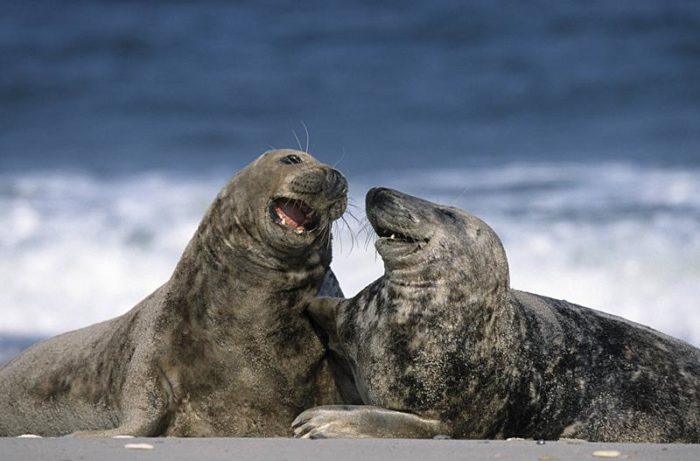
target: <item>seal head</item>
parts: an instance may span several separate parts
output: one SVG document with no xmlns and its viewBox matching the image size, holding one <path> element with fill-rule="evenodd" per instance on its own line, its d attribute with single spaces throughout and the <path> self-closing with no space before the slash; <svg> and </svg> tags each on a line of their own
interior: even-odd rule
<svg viewBox="0 0 700 461">
<path fill-rule="evenodd" d="M 509 287 L 509 275 L 507 259 L 502 243 L 493 230 L 482 220 L 458 208 L 443 206 L 387 188 L 373 188 L 366 194 L 366 211 L 368 219 L 378 237 L 375 245 L 385 264 L 385 278 L 387 282 L 410 287 L 449 287 L 459 284 L 460 290 L 451 290 L 446 296 L 464 295 L 480 302 L 484 296 L 505 296 Z M 453 302 L 464 301 L 459 299 L 449 299 Z"/>
<path fill-rule="evenodd" d="M 267 152 L 237 174 L 220 193 L 208 214 L 216 217 L 215 238 L 228 247 L 246 253 L 248 257 L 264 265 L 281 263 L 287 269 L 290 264 L 301 263 L 311 253 L 318 251 L 329 251 L 330 225 L 343 214 L 347 205 L 347 181 L 340 172 L 320 162 L 308 153 L 291 150 L 276 150 Z M 209 241 L 217 248 L 222 246 L 215 242 Z"/>
</svg>

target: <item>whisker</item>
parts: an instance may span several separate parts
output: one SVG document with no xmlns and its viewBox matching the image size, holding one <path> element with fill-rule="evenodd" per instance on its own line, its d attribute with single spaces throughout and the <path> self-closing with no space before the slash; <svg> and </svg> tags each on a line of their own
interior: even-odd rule
<svg viewBox="0 0 700 461">
<path fill-rule="evenodd" d="M 360 223 L 361 221 L 350 211 L 348 210 L 347 209 L 345 214 L 349 215 L 356 223 Z"/>
<path fill-rule="evenodd" d="M 338 242 L 341 253 L 344 249 L 343 242 L 343 237 L 344 233 L 342 227 L 342 223 L 347 227 L 351 237 L 351 247 L 348 253 L 351 252 L 354 247 L 354 237 L 351 230 L 347 225 L 347 221 L 341 215 L 341 218 L 333 223 L 334 235 Z"/>
<path fill-rule="evenodd" d="M 294 129 L 291 130 L 291 131 L 293 135 L 296 140 L 300 151 L 302 150 L 302 146 L 299 138 L 296 133 Z"/>
<path fill-rule="evenodd" d="M 465 186 L 462 190 L 458 195 L 458 196 L 454 198 L 451 200 L 452 204 L 452 206 L 457 207 L 459 207 L 459 201 L 466 192 L 469 187 L 470 186 Z"/>
<path fill-rule="evenodd" d="M 371 229 L 371 224 L 367 218 L 360 223 L 361 224 L 360 233 L 369 233 L 370 227 Z"/>
<path fill-rule="evenodd" d="M 336 221 L 331 224 L 331 229 L 332 239 L 336 240 L 338 243 L 341 253 L 343 250 L 342 238 L 342 234 L 340 231 L 340 227 L 338 221 Z"/>
<path fill-rule="evenodd" d="M 332 251 L 332 232 L 328 230 L 330 226 L 332 231 L 332 225 L 327 223 L 323 226 L 322 231 L 325 236 L 326 240 L 325 245 L 327 251 Z"/>
<path fill-rule="evenodd" d="M 367 235 L 365 240 L 364 247 L 365 251 L 367 251 L 370 247 L 370 246 L 373 242 L 373 236 L 369 235 Z"/>
<path fill-rule="evenodd" d="M 355 246 L 356 238 L 352 228 L 347 221 L 344 216 L 342 217 L 341 218 L 342 222 L 344 223 L 350 236 L 351 240 L 351 247 L 349 253 L 353 250 Z"/>
<path fill-rule="evenodd" d="M 306 137 L 306 147 L 305 152 L 309 152 L 310 141 L 310 137 L 308 129 L 306 125 L 303 120 L 300 120 L 300 122 L 303 127 L 305 131 Z"/>
<path fill-rule="evenodd" d="M 341 157 L 338 161 L 334 163 L 333 168 L 335 168 L 342 162 L 345 157 L 346 151 L 345 153 L 345 148 L 342 148 L 342 152 Z"/>
<path fill-rule="evenodd" d="M 366 224 L 362 227 L 361 232 L 365 233 L 365 251 L 369 247 L 370 243 L 375 243 L 378 238 L 377 234 L 375 233 L 374 232 L 368 220 L 367 220 Z"/>
</svg>

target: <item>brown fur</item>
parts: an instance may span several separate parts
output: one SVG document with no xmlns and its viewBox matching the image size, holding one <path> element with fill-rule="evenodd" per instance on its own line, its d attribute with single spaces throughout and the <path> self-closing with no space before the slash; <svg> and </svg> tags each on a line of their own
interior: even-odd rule
<svg viewBox="0 0 700 461">
<path fill-rule="evenodd" d="M 329 268 L 331 257 L 330 224 L 345 211 L 347 184 L 341 174 L 306 153 L 284 150 L 267 152 L 235 176 L 217 195 L 183 254 L 170 280 L 123 316 L 53 338 L 33 346 L 0 369 L 0 435 L 37 434 L 49 436 L 73 433 L 80 435 L 277 436 L 290 435 L 289 425 L 297 412 L 316 404 L 334 402 L 336 384 L 328 370 L 323 344 L 302 311 L 305 303 L 318 293 L 325 279 L 334 280 Z M 299 235 L 270 217 L 271 200 L 281 197 L 304 200 L 321 217 L 317 228 Z"/>
</svg>

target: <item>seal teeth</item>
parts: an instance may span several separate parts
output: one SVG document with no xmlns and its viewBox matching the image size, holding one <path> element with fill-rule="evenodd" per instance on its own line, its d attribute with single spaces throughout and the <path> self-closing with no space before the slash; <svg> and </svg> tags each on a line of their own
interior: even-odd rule
<svg viewBox="0 0 700 461">
<path fill-rule="evenodd" d="M 396 239 L 395 234 L 392 233 L 390 236 L 390 239 L 395 239 L 395 237 Z"/>
<path fill-rule="evenodd" d="M 319 218 L 315 210 L 302 200 L 283 198 L 273 200 L 270 206 L 270 215 L 274 222 L 289 229 L 298 235 L 313 231 L 317 226 L 319 222 Z"/>
<path fill-rule="evenodd" d="M 305 229 L 303 225 L 299 225 L 292 220 L 287 218 L 283 213 L 277 213 L 278 216 L 281 224 L 286 226 L 291 227 L 294 232 L 300 235 L 300 234 L 304 233 L 306 229 Z"/>
</svg>

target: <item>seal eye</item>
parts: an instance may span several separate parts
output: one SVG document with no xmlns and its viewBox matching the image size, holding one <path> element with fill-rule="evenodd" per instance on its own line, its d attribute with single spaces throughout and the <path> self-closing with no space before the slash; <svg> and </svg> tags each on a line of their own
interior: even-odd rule
<svg viewBox="0 0 700 461">
<path fill-rule="evenodd" d="M 456 214 L 449 210 L 444 209 L 440 209 L 441 213 L 449 218 L 453 221 L 456 222 L 458 221 Z"/>
<path fill-rule="evenodd" d="M 282 163 L 289 165 L 302 163 L 302 159 L 299 156 L 295 155 L 289 155 L 283 158 L 279 161 Z"/>
</svg>

